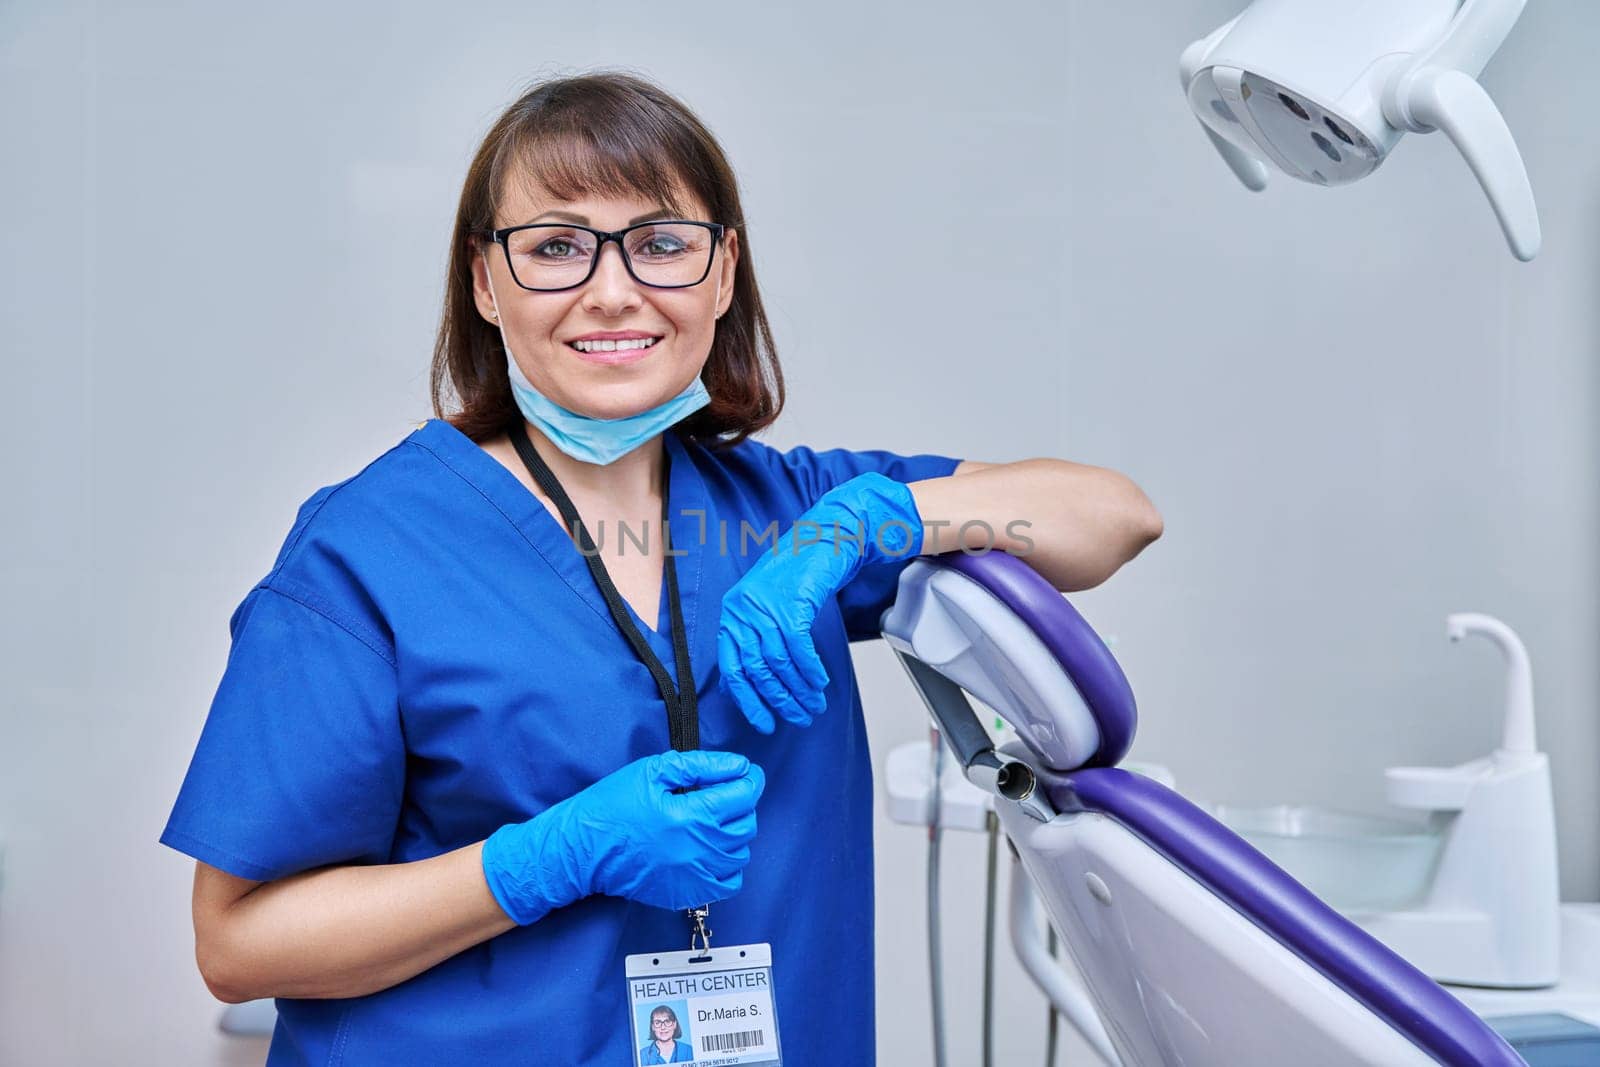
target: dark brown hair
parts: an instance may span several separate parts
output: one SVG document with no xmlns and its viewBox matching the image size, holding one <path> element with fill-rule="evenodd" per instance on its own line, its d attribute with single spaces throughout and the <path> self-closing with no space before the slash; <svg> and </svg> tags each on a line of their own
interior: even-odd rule
<svg viewBox="0 0 1600 1067">
<path fill-rule="evenodd" d="M 678 425 L 683 434 L 714 447 L 731 446 L 772 423 L 784 406 L 784 382 L 758 289 L 736 181 L 719 143 L 693 113 L 663 89 L 632 73 L 604 71 L 540 81 L 499 116 L 475 153 L 466 176 L 453 229 L 443 309 L 430 373 L 433 411 L 476 442 L 493 436 L 522 421 L 509 385 L 504 348 L 499 330 L 480 315 L 473 298 L 472 259 L 494 222 L 507 181 L 520 181 L 530 190 L 570 201 L 589 195 L 642 195 L 681 213 L 687 209 L 674 194 L 678 188 L 690 190 L 707 206 L 709 219 L 737 232 L 739 249 L 731 307 L 716 323 L 714 339 L 701 377 L 712 401 Z M 452 390 L 460 409 L 446 415 L 446 386 Z"/>
<path fill-rule="evenodd" d="M 650 1014 L 652 1026 L 656 1015 L 664 1015 L 671 1019 L 674 1026 L 674 1030 L 671 1036 L 674 1040 L 682 1038 L 681 1026 L 673 1009 L 667 1005 L 663 1004 L 655 1007 Z"/>
</svg>

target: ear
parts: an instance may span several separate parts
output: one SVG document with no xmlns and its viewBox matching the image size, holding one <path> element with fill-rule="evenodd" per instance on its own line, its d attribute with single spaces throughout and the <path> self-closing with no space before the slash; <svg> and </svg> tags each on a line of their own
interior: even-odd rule
<svg viewBox="0 0 1600 1067">
<path fill-rule="evenodd" d="M 480 315 L 491 324 L 498 325 L 494 296 L 489 287 L 488 276 L 488 260 L 493 258 L 495 246 L 469 238 L 470 258 L 473 283 L 473 298 Z M 512 283 L 508 276 L 495 280 L 495 292 L 503 291 Z"/>
<path fill-rule="evenodd" d="M 721 283 L 721 298 L 715 313 L 716 318 L 720 319 L 730 306 L 734 298 L 734 288 L 739 250 L 737 230 L 730 228 L 724 232 L 722 261 L 720 265 Z"/>
</svg>

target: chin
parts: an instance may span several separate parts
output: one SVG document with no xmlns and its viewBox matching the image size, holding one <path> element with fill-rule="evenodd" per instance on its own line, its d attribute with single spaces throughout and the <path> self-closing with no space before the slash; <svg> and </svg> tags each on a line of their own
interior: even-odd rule
<svg viewBox="0 0 1600 1067">
<path fill-rule="evenodd" d="M 665 391 L 660 389 L 637 387 L 625 387 L 616 389 L 596 390 L 592 389 L 585 393 L 579 393 L 576 404 L 567 404 L 557 401 L 575 412 L 593 418 L 606 420 L 624 418 L 639 414 L 667 401 L 677 394 L 677 390 Z"/>
</svg>

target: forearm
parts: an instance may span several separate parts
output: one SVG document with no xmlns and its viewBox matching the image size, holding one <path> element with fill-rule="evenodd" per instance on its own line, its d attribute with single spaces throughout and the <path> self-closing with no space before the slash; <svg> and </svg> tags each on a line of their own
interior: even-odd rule
<svg viewBox="0 0 1600 1067">
<path fill-rule="evenodd" d="M 340 998 L 360 996 L 393 986 L 515 925 L 499 906 L 487 886 L 481 864 L 481 842 L 430 859 L 393 865 L 332 867 L 303 873 L 260 885 L 232 904 L 200 950 L 212 962 L 201 966 L 214 993 L 230 1003 L 263 997 Z"/>
<path fill-rule="evenodd" d="M 924 523 L 924 554 L 989 548 L 1018 554 L 1059 590 L 1070 592 L 1097 586 L 1162 534 L 1162 519 L 1151 502 L 1129 478 L 1111 470 L 1056 459 L 1040 458 L 990 466 L 960 475 L 914 482 L 909 485 Z"/>
</svg>

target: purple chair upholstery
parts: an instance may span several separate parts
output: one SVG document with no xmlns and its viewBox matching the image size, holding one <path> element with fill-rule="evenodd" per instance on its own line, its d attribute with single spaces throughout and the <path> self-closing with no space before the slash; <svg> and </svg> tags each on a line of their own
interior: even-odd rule
<svg viewBox="0 0 1600 1067">
<path fill-rule="evenodd" d="M 1048 792 L 1058 811 L 1095 811 L 1109 816 L 1192 876 L 1247 919 L 1442 1063 L 1474 1067 L 1524 1065 L 1524 1061 L 1492 1028 L 1432 980 L 1304 888 L 1230 830 L 1178 794 L 1145 777 L 1115 768 L 1077 770 Z"/>
<path fill-rule="evenodd" d="M 1000 552 L 972 555 L 956 552 L 933 558 L 983 586 L 1031 626 L 1065 669 L 1101 729 L 1101 746 L 1088 766 L 1047 785 L 1057 811 L 1101 813 L 1120 824 L 1187 873 L 1290 952 L 1356 999 L 1428 1054 L 1451 1067 L 1525 1067 L 1525 1063 L 1498 1033 L 1451 995 L 1380 942 L 1329 907 L 1231 831 L 1184 798 L 1147 778 L 1108 766 L 1123 757 L 1131 743 L 1136 719 L 1133 694 L 1123 673 L 1100 639 L 1067 600 L 1019 558 Z"/>
<path fill-rule="evenodd" d="M 971 555 L 958 551 L 932 557 L 936 562 L 962 573 L 1006 604 L 1020 618 L 1027 623 L 1063 667 L 1094 718 L 1100 732 L 1100 745 L 1084 766 L 1112 766 L 1122 759 L 1132 744 L 1137 720 L 1135 699 L 1129 683 L 1114 658 L 1099 637 L 1063 596 L 1019 557 L 1000 551 Z"/>
</svg>

